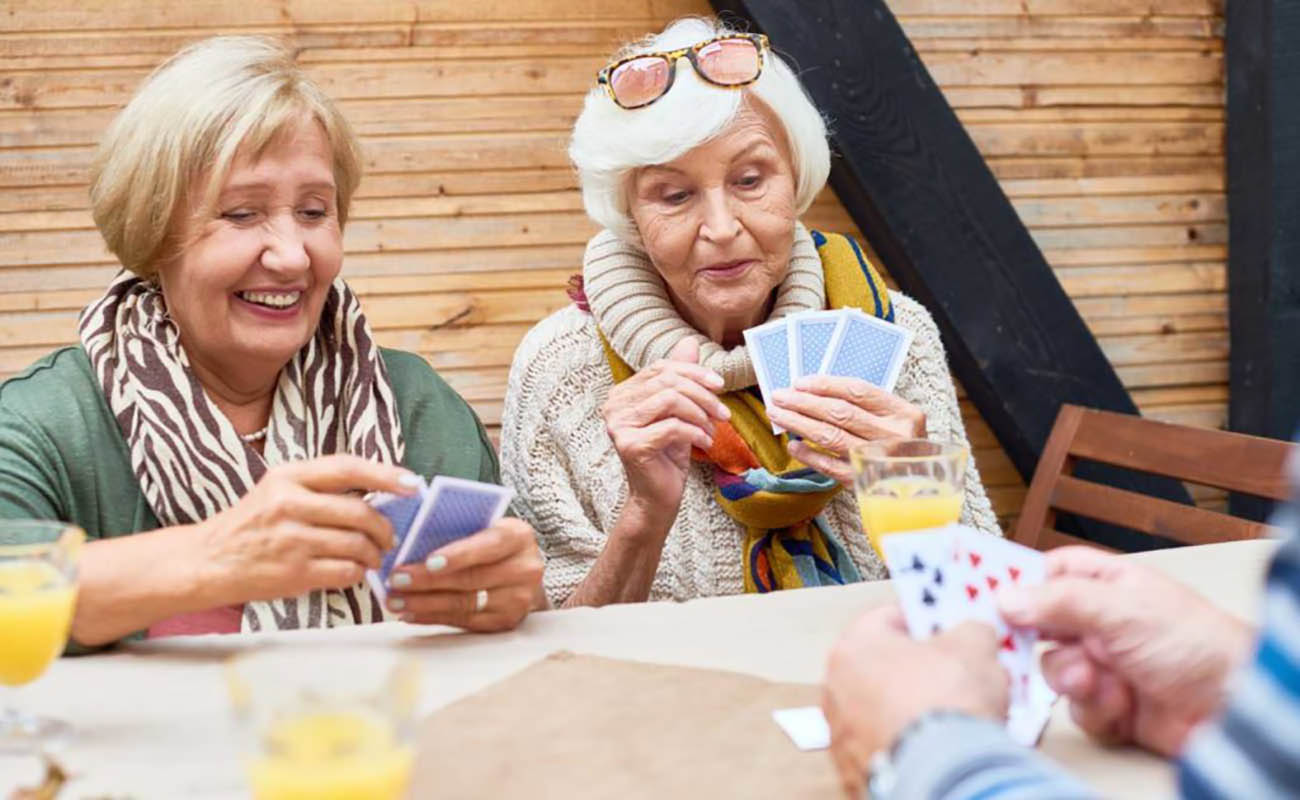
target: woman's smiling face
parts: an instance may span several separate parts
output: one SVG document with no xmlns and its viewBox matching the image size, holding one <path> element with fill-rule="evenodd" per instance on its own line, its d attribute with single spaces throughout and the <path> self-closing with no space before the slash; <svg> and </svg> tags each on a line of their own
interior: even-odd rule
<svg viewBox="0 0 1300 800">
<path fill-rule="evenodd" d="M 180 329 L 182 342 L 190 360 L 222 375 L 237 376 L 245 370 L 263 371 L 284 366 L 314 335 L 330 285 L 339 273 L 342 261 L 342 235 L 339 223 L 331 148 L 323 128 L 308 118 L 279 133 L 255 160 L 246 152 L 237 153 L 211 213 L 199 218 L 191 208 L 180 228 L 181 253 L 160 268 L 159 277 L 169 314 Z"/>
<path fill-rule="evenodd" d="M 774 290 L 786 276 L 796 221 L 796 187 L 789 146 L 779 121 L 760 102 L 749 100 L 724 132 L 671 162 L 637 169 L 629 184 L 630 211 L 652 263 L 663 278 L 676 307 L 696 329 L 728 347 L 739 342 L 741 331 L 765 320 Z"/>
</svg>

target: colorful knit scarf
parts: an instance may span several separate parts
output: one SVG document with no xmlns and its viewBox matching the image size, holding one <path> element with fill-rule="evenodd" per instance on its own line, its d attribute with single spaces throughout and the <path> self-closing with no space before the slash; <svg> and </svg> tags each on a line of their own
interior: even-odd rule
<svg viewBox="0 0 1300 800">
<path fill-rule="evenodd" d="M 691 458 L 712 464 L 715 486 L 714 496 L 722 509 L 745 528 L 744 559 L 745 588 L 748 593 L 800 587 L 843 584 L 862 580 L 856 566 L 826 521 L 822 510 L 842 488 L 837 481 L 798 462 L 787 451 L 788 436 L 774 436 L 764 407 L 752 386 L 724 393 L 720 398 L 732 413 L 730 421 L 715 424 L 714 444 L 707 453 L 694 448 Z M 843 235 L 809 232 L 821 261 L 828 308 L 855 307 L 892 322 L 893 314 L 886 285 L 854 240 Z M 616 352 L 602 333 L 606 356 L 616 384 L 636 373 Z"/>
</svg>

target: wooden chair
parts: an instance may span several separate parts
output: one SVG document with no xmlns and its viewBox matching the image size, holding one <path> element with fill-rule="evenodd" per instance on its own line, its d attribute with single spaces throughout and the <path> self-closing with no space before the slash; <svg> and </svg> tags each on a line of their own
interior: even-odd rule
<svg viewBox="0 0 1300 800">
<path fill-rule="evenodd" d="M 1228 432 L 1164 423 L 1123 414 L 1064 404 L 1059 413 L 1032 480 L 1013 540 L 1043 551 L 1066 544 L 1092 544 L 1053 529 L 1058 510 L 1189 544 L 1198 544 L 1264 537 L 1272 530 L 1269 526 L 1207 509 L 1193 507 L 1076 478 L 1073 473 L 1076 460 L 1093 461 L 1271 499 L 1284 501 L 1289 495 L 1285 464 L 1295 445 L 1276 440 Z"/>
</svg>

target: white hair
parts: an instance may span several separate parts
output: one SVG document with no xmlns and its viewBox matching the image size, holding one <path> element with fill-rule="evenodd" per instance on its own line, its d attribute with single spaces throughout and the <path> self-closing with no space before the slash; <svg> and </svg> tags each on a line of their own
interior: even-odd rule
<svg viewBox="0 0 1300 800">
<path fill-rule="evenodd" d="M 629 212 L 627 181 L 634 169 L 670 162 L 720 134 L 744 107 L 746 94 L 762 102 L 782 124 L 790 147 L 796 190 L 796 212 L 803 215 L 824 186 L 831 166 L 825 121 L 804 90 L 790 66 L 773 52 L 766 52 L 760 79 L 741 90 L 719 88 L 699 78 L 685 57 L 676 63 L 676 78 L 669 92 L 649 106 L 630 110 L 617 106 L 602 85 L 589 91 L 574 127 L 568 153 L 577 170 L 587 215 L 623 239 L 635 243 L 641 239 Z M 717 19 L 689 17 L 671 23 L 664 31 L 626 46 L 615 55 L 615 60 L 642 53 L 682 49 L 716 36 L 738 33 Z"/>
</svg>

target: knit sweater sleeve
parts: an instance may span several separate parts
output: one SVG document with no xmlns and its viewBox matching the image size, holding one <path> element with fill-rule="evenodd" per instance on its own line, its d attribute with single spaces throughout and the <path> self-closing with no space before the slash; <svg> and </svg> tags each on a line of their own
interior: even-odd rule
<svg viewBox="0 0 1300 800">
<path fill-rule="evenodd" d="M 928 437 L 932 439 L 950 439 L 970 447 L 955 389 L 938 329 L 930 314 L 920 303 L 899 292 L 890 291 L 897 323 L 913 332 L 914 336 L 909 355 L 895 389 L 899 396 L 919 407 L 926 417 Z M 967 466 L 965 480 L 965 495 L 960 522 L 996 536 L 1003 534 L 972 457 Z"/>
<path fill-rule="evenodd" d="M 589 572 L 605 546 L 607 531 L 624 502 L 623 480 L 609 480 L 608 469 L 623 477 L 621 462 L 611 457 L 604 425 L 597 412 L 613 382 L 589 315 L 570 306 L 543 320 L 524 339 L 513 358 L 502 417 L 501 444 L 502 482 L 517 493 L 511 512 L 533 525 L 546 560 L 544 584 L 549 600 L 557 607 L 568 599 Z"/>
</svg>

